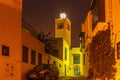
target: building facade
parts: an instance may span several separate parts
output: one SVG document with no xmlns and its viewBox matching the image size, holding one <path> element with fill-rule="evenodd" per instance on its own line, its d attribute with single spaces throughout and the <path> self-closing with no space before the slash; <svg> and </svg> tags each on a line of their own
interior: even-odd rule
<svg viewBox="0 0 120 80">
<path fill-rule="evenodd" d="M 69 63 L 70 67 L 71 72 L 70 70 L 70 76 L 83 76 L 84 75 L 85 77 L 84 72 L 83 66 L 85 65 L 83 58 L 83 53 L 81 52 L 79 47 L 75 47 L 71 49 L 70 50 L 70 65 Z"/>
<path fill-rule="evenodd" d="M 26 78 L 26 73 L 29 73 L 27 72 L 35 66 L 36 65 L 44 63 L 42 64 L 48 64 L 49 55 L 46 53 L 44 47 L 45 47 L 44 43 L 43 43 L 37 39 L 32 35 L 31 34 L 30 32 L 27 32 L 23 27 L 22 32 L 22 45 L 21 46 L 22 52 L 20 53 L 22 58 L 21 63 L 21 74 L 22 80 L 25 80 Z"/>
<path fill-rule="evenodd" d="M 55 37 L 58 43 L 55 47 L 59 50 L 58 51 L 54 53 L 58 55 L 57 56 L 46 53 L 44 47 L 45 49 L 45 44 L 38 40 L 36 37 L 35 33 L 25 27 L 27 25 L 22 25 L 24 24 L 22 21 L 22 0 L 15 0 L 17 1 L 11 0 L 3 0 L 5 1 L 0 1 L 0 11 L 1 9 L 0 18 L 0 36 L 1 34 L 0 43 L 0 47 L 1 45 L 0 52 L 1 52 L 0 57 L 0 64 L 1 62 L 0 69 L 1 69 L 0 74 L 0 79 L 5 80 L 26 80 L 26 73 L 36 65 L 39 64 L 43 63 L 48 64 L 48 63 L 51 64 L 55 62 L 60 72 L 60 76 L 77 76 L 84 75 L 83 66 L 85 66 L 84 62 L 83 61 L 83 55 L 81 50 L 80 52 L 80 47 L 76 48 L 71 48 L 71 23 L 69 19 L 64 16 L 66 15 L 62 14 L 61 17 L 56 19 L 55 22 Z"/>
<path fill-rule="evenodd" d="M 15 2 L 12 0 L 3 0 L 5 1 L 0 1 L 0 11 L 1 9 L 0 16 L 0 37 L 1 35 L 0 40 L 0 71 L 1 69 L 0 74 L 0 79 L 3 80 L 21 80 L 21 52 L 22 52 L 21 49 L 21 43 L 22 45 L 21 38 L 22 40 L 21 34 L 22 36 L 21 32 L 22 28 L 21 26 L 21 22 L 22 14 L 21 16 L 22 8 L 22 2 L 21 0 L 17 0 L 17 2 Z"/>
<path fill-rule="evenodd" d="M 91 68 L 92 66 L 93 70 L 93 74 L 94 73 L 93 77 L 97 79 L 97 78 L 101 80 L 104 79 L 108 80 L 112 79 L 114 80 L 118 80 L 120 79 L 119 75 L 120 75 L 119 71 L 120 73 L 119 66 L 120 68 L 119 61 L 119 47 L 120 37 L 119 39 L 120 34 L 120 30 L 119 25 L 120 25 L 118 21 L 119 21 L 120 13 L 120 1 L 118 0 L 92 0 L 91 3 L 91 7 L 82 25 L 82 30 L 85 34 L 85 53 L 87 53 L 88 57 L 88 67 Z M 97 63 L 95 62 L 93 57 L 96 57 L 96 61 L 97 60 L 99 61 Z M 107 67 L 108 65 L 113 66 L 111 67 Z M 94 67 L 99 67 L 99 69 L 98 69 Z M 94 60 L 94 64 L 93 66 L 93 62 Z M 100 74 L 103 73 L 104 71 L 104 74 Z M 92 57 L 93 59 L 90 58 Z M 106 70 L 109 69 L 108 71 Z M 110 63 L 111 62 L 113 63 Z M 106 67 L 108 68 L 105 68 Z M 108 72 L 110 73 L 107 73 Z"/>
<path fill-rule="evenodd" d="M 45 53 L 44 48 L 45 45 L 33 36 L 29 30 L 25 29 L 22 25 L 22 0 L 15 0 L 17 1 L 11 0 L 3 0 L 5 1 L 0 1 L 0 11 L 1 9 L 0 17 L 0 32 L 1 36 L 0 41 L 0 71 L 0 79 L 3 80 L 26 80 L 26 73 L 34 66 L 38 64 L 45 63 L 47 64 L 48 62 L 49 56 Z"/>
<path fill-rule="evenodd" d="M 83 66 L 86 66 L 84 61 L 85 61 L 84 58 L 86 57 L 83 57 L 84 55 L 82 51 L 80 51 L 81 47 L 77 47 L 71 48 L 71 23 L 69 19 L 67 18 L 65 13 L 63 11 L 60 15 L 60 17 L 55 20 L 55 38 L 60 40 L 61 39 L 63 40 L 59 41 L 57 45 L 59 45 L 58 48 L 59 51 L 62 51 L 57 54 L 62 58 L 64 65 L 63 71 L 64 73 L 63 77 L 64 76 L 71 76 L 75 77 L 77 76 L 81 76 L 85 75 L 84 71 L 83 70 Z M 62 48 L 59 47 L 61 46 Z"/>
</svg>

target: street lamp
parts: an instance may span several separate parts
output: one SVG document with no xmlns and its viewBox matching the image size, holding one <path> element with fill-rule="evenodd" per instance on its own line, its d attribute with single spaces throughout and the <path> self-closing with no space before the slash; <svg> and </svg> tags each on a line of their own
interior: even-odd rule
<svg viewBox="0 0 120 80">
<path fill-rule="evenodd" d="M 60 18 L 65 19 L 66 18 L 66 14 L 63 12 L 61 13 L 60 14 Z"/>
</svg>

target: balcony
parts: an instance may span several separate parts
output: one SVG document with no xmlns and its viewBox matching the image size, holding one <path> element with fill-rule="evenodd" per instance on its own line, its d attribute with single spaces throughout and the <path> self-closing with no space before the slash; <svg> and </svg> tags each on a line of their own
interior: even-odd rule
<svg viewBox="0 0 120 80">
<path fill-rule="evenodd" d="M 92 33 L 92 36 L 95 36 L 99 31 L 103 31 L 103 30 L 107 29 L 107 25 L 106 27 L 105 22 L 98 22 Z"/>
</svg>

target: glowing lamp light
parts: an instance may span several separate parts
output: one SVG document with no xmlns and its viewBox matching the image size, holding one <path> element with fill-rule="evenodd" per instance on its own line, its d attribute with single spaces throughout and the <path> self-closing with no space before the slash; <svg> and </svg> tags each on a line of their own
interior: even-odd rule
<svg viewBox="0 0 120 80">
<path fill-rule="evenodd" d="M 60 13 L 60 18 L 65 19 L 66 18 L 66 14 L 64 13 Z"/>
</svg>

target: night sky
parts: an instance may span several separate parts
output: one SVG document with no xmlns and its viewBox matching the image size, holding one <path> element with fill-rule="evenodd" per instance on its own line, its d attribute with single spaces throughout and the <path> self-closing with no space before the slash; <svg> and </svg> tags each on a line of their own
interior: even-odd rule
<svg viewBox="0 0 120 80">
<path fill-rule="evenodd" d="M 84 19 L 87 12 L 89 10 L 90 0 L 23 0 L 23 10 L 22 14 L 25 21 L 28 23 L 39 32 L 41 32 L 41 31 L 46 33 L 51 32 L 51 36 L 55 37 L 54 36 L 55 21 L 56 20 L 54 19 L 59 17 L 59 13 L 63 10 L 64 10 L 71 22 L 72 34 L 72 46 L 75 46 L 73 47 L 80 45 L 78 44 L 79 42 L 79 35 L 80 31 L 81 27 L 80 29 L 81 24 Z"/>
</svg>

